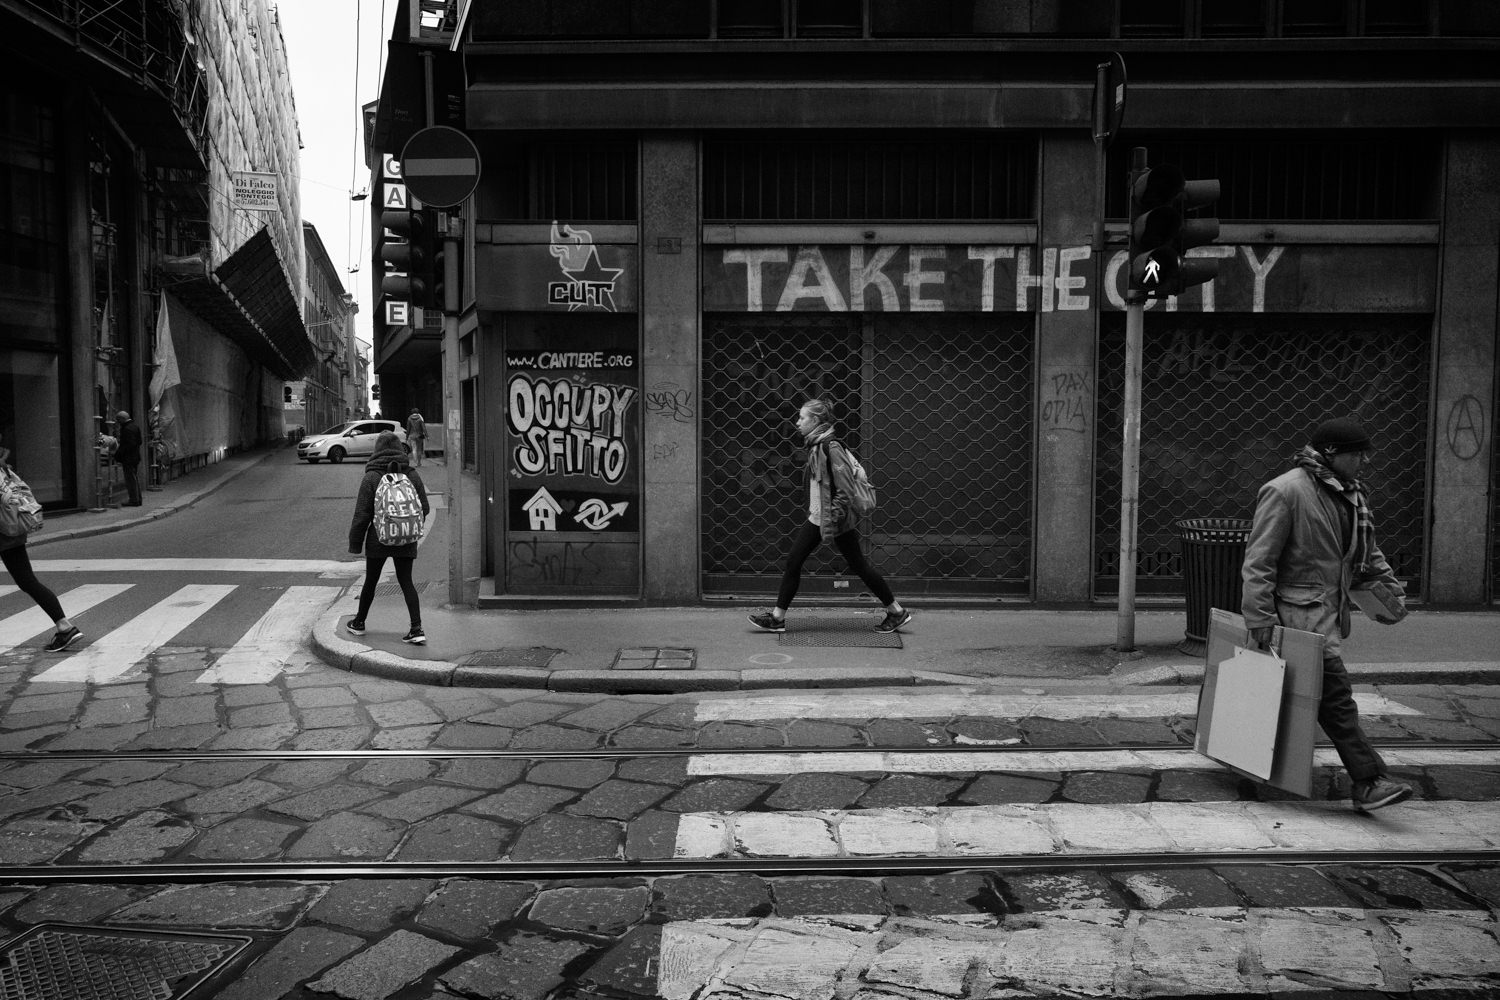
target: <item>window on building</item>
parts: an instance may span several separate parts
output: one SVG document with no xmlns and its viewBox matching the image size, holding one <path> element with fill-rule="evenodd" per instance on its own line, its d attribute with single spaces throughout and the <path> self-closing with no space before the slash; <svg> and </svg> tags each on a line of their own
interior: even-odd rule
<svg viewBox="0 0 1500 1000">
<path fill-rule="evenodd" d="M 1281 7 L 1281 20 L 1282 34 L 1288 37 L 1345 36 L 1348 32 L 1346 0 L 1283 0 Z"/>
<path fill-rule="evenodd" d="M 928 139 L 889 140 L 863 136 L 834 139 L 808 139 L 799 137 L 715 138 L 704 142 L 704 217 L 717 221 L 794 220 L 827 221 L 1024 219 L 1034 217 L 1036 142 L 1031 138 L 934 136 Z"/>
<path fill-rule="evenodd" d="M 1205 37 L 1263 37 L 1268 33 L 1267 14 L 1267 0 L 1214 0 L 1214 2 L 1203 4 L 1200 10 L 1201 33 Z"/>
<path fill-rule="evenodd" d="M 579 220 L 632 222 L 637 218 L 637 146 L 634 141 L 612 137 L 596 137 L 512 143 L 481 139 L 481 150 L 486 172 L 496 183 L 481 188 L 478 210 L 481 217 L 519 221 Z"/>
<path fill-rule="evenodd" d="M 1187 28 L 1185 0 L 1120 0 L 1120 33 L 1122 37 L 1183 37 Z"/>
<path fill-rule="evenodd" d="M 783 0 L 718 0 L 716 30 L 719 37 L 784 37 Z"/>
<path fill-rule="evenodd" d="M 798 37 L 860 37 L 864 35 L 864 3 L 860 0 L 796 0 L 796 27 Z"/>
<path fill-rule="evenodd" d="M 1214 212 L 1221 219 L 1299 221 L 1401 221 L 1437 219 L 1442 147 L 1437 139 L 1417 134 L 1394 138 L 1371 135 L 1334 140 L 1239 134 L 1222 140 L 1143 136 L 1116 143 L 1110 150 L 1110 176 L 1127 176 L 1132 146 L 1146 146 L 1152 164 L 1174 163 L 1190 178 L 1219 178 L 1223 192 Z M 1123 184 L 1110 186 L 1109 216 L 1124 217 L 1127 213 Z"/>
<path fill-rule="evenodd" d="M 1365 0 L 1363 34 L 1373 36 L 1418 36 L 1428 34 L 1430 30 L 1427 0 Z"/>
</svg>

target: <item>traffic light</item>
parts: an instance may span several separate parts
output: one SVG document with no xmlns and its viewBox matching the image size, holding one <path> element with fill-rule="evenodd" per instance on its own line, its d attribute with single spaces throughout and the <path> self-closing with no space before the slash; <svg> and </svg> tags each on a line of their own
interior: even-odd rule
<svg viewBox="0 0 1500 1000">
<path fill-rule="evenodd" d="M 284 385 L 284 403 L 289 403 L 293 402 L 293 388 L 289 385 Z"/>
<path fill-rule="evenodd" d="M 1132 171 L 1130 182 L 1129 293 L 1138 298 L 1163 298 L 1181 293 L 1186 288 L 1213 280 L 1218 275 L 1219 261 L 1185 257 L 1187 249 L 1214 242 L 1220 233 L 1218 218 L 1187 218 L 1187 211 L 1212 205 L 1220 197 L 1220 182 L 1216 179 L 1186 180 L 1181 169 L 1171 163 Z"/>
<path fill-rule="evenodd" d="M 434 210 L 434 220 L 437 224 L 431 227 L 431 235 L 427 249 L 427 287 L 429 291 L 423 303 L 425 308 L 441 314 L 445 308 L 445 241 L 447 234 L 447 214 L 441 210 Z"/>
<path fill-rule="evenodd" d="M 381 397 L 381 384 L 377 381 L 371 385 L 371 398 L 378 401 Z"/>
<path fill-rule="evenodd" d="M 422 278 L 428 263 L 425 248 L 430 237 L 424 213 L 404 208 L 394 208 L 381 211 L 382 234 L 381 257 L 385 270 L 381 284 L 381 293 L 390 299 L 411 304 L 420 304 L 426 295 L 427 287 Z"/>
</svg>

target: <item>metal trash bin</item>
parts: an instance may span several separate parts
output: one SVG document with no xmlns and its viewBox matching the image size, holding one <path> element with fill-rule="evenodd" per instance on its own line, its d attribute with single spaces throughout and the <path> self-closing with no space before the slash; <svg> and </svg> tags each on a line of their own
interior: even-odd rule
<svg viewBox="0 0 1500 1000">
<path fill-rule="evenodd" d="M 1252 521 L 1233 518 L 1196 518 L 1176 521 L 1182 544 L 1183 573 L 1186 589 L 1187 621 L 1184 640 L 1177 648 L 1185 654 L 1197 656 L 1205 653 L 1211 609 L 1216 607 L 1238 613 L 1242 604 L 1242 567 Z"/>
</svg>

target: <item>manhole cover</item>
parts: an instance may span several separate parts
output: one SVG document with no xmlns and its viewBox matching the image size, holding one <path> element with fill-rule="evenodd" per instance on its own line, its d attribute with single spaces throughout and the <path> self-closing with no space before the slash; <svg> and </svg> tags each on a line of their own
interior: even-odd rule
<svg viewBox="0 0 1500 1000">
<path fill-rule="evenodd" d="M 879 619 L 870 616 L 832 617 L 796 617 L 789 615 L 786 622 L 786 631 L 778 634 L 778 644 L 792 646 L 887 648 L 903 649 L 902 640 L 898 632 L 882 633 L 873 630 Z"/>
<path fill-rule="evenodd" d="M 171 1000 L 186 994 L 234 959 L 254 939 L 242 936 L 130 930 L 42 923 L 10 941 L 0 951 L 0 997 L 9 1000 Z"/>
<path fill-rule="evenodd" d="M 549 665 L 552 658 L 562 650 L 544 647 L 531 647 L 529 648 L 508 648 L 474 652 L 460 661 L 460 665 L 474 667 L 545 667 Z"/>
<path fill-rule="evenodd" d="M 638 647 L 619 650 L 612 665 L 612 669 L 621 670 L 690 670 L 696 667 L 696 650 L 682 647 Z"/>
</svg>

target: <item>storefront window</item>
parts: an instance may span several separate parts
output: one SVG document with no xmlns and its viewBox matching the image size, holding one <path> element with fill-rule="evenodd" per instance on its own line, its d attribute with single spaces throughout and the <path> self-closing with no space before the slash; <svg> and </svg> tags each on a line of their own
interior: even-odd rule
<svg viewBox="0 0 1500 1000">
<path fill-rule="evenodd" d="M 9 459 L 45 505 L 69 502 L 69 461 L 61 402 L 65 387 L 63 306 L 65 289 L 64 222 L 60 194 L 54 112 L 15 71 L 0 71 L 0 341 L 6 345 L 0 349 L 0 445 L 9 450 Z"/>
</svg>

